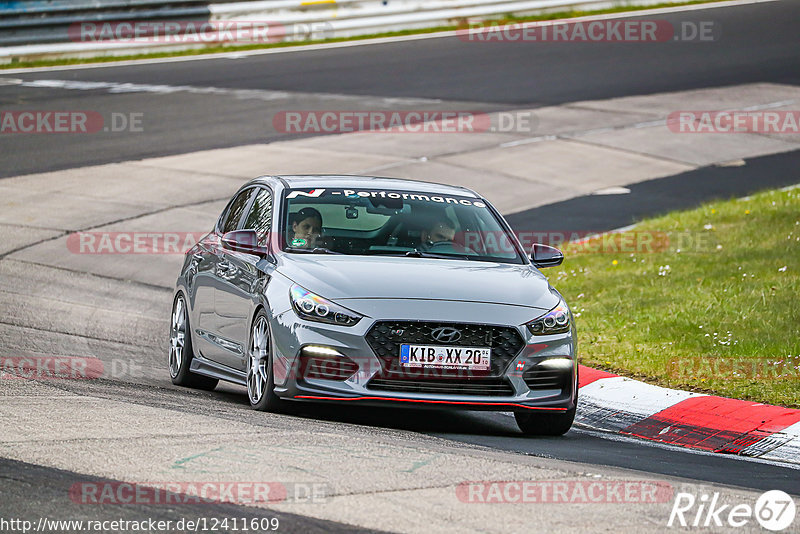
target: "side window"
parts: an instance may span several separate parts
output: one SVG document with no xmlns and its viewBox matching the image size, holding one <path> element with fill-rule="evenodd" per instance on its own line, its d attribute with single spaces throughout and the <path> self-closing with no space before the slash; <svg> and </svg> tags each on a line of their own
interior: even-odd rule
<svg viewBox="0 0 800 534">
<path fill-rule="evenodd" d="M 230 204 L 226 212 L 220 225 L 220 232 L 223 234 L 237 229 L 240 220 L 251 196 L 254 190 L 252 187 L 239 193 Z"/>
<path fill-rule="evenodd" d="M 245 229 L 251 229 L 256 231 L 258 236 L 258 244 L 263 247 L 267 245 L 271 224 L 273 212 L 273 200 L 271 192 L 266 189 L 259 189 L 243 227 Z"/>
</svg>

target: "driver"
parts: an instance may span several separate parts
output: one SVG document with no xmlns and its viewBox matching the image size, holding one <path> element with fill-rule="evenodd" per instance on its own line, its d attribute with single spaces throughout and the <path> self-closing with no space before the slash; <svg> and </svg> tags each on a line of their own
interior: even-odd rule
<svg viewBox="0 0 800 534">
<path fill-rule="evenodd" d="M 291 215 L 291 234 L 289 243 L 292 247 L 301 248 L 315 248 L 319 240 L 322 230 L 322 217 L 319 211 L 310 207 L 306 207 Z"/>
<path fill-rule="evenodd" d="M 420 248 L 425 249 L 429 249 L 438 243 L 445 243 L 452 244 L 455 236 L 455 226 L 449 218 L 445 217 L 440 217 L 431 221 L 429 225 L 421 231 L 420 240 L 421 238 Z"/>
</svg>

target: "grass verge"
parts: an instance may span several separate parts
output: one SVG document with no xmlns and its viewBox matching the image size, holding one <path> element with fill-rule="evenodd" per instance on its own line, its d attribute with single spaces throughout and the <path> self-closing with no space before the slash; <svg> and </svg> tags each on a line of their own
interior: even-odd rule
<svg viewBox="0 0 800 534">
<path fill-rule="evenodd" d="M 46 67 L 125 61 L 214 54 L 228 52 L 237 52 L 275 48 L 282 48 L 315 44 L 322 44 L 390 37 L 423 34 L 457 30 L 464 26 L 453 25 L 419 29 L 379 33 L 343 38 L 333 38 L 321 40 L 282 42 L 266 44 L 213 46 L 200 49 L 168 52 L 160 52 L 114 56 L 101 56 L 89 58 L 71 58 L 28 61 L 15 61 L 5 64 L 0 64 L 0 71 L 7 69 Z M 511 15 L 500 17 L 492 17 L 492 22 L 509 23 L 543 21 L 565 19 L 587 16 L 648 10 L 662 8 L 721 2 L 729 0 L 694 0 L 685 2 L 667 2 L 646 6 L 624 5 L 601 10 L 583 11 L 571 10 L 519 17 Z"/>
<path fill-rule="evenodd" d="M 598 238 L 565 246 L 566 261 L 558 271 L 546 273 L 572 306 L 579 332 L 579 350 L 584 364 L 666 386 L 779 405 L 800 408 L 800 189 L 767 191 L 744 199 L 709 203 L 697 208 L 643 221 L 633 229 L 611 238 Z"/>
</svg>

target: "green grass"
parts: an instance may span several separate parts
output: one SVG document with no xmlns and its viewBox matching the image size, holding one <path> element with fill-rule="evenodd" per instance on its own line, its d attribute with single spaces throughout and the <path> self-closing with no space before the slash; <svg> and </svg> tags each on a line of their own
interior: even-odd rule
<svg viewBox="0 0 800 534">
<path fill-rule="evenodd" d="M 459 25 L 455 25 L 380 33 L 351 37 L 333 38 L 321 40 L 282 42 L 265 44 L 209 46 L 204 48 L 180 51 L 147 53 L 116 56 L 100 56 L 89 58 L 72 58 L 25 61 L 12 60 L 9 64 L 0 64 L 0 70 L 7 69 L 44 67 L 49 66 L 62 66 L 135 60 L 202 55 L 218 53 L 299 46 L 313 44 L 321 44 L 389 37 L 431 33 L 455 30 L 466 26 L 466 21 Z M 625 5 L 601 10 L 585 11 L 571 10 L 519 17 L 510 14 L 500 17 L 491 17 L 492 22 L 511 23 L 554 20 L 604 14 L 617 13 L 727 1 L 728 0 L 694 0 L 685 2 L 666 2 L 648 6 Z"/>
<path fill-rule="evenodd" d="M 678 212 L 643 221 L 620 238 L 637 239 L 641 244 L 654 235 L 655 246 L 634 252 L 588 253 L 600 243 L 595 239 L 589 247 L 573 243 L 565 246 L 566 262 L 557 270 L 546 272 L 552 282 L 564 295 L 576 315 L 582 363 L 665 386 L 800 408 L 800 188 L 787 191 L 768 191 L 744 199 L 710 203 L 694 210 Z"/>
</svg>

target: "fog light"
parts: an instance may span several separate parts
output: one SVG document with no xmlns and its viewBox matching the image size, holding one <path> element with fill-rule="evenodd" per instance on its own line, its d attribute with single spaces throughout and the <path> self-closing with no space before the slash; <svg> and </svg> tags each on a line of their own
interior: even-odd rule
<svg viewBox="0 0 800 534">
<path fill-rule="evenodd" d="M 337 357 L 343 356 L 340 352 L 335 349 L 325 346 L 309 345 L 302 348 L 304 355 L 324 356 Z"/>
<path fill-rule="evenodd" d="M 538 365 L 545 368 L 557 370 L 568 370 L 572 369 L 573 365 L 573 360 L 566 358 L 552 358 L 545 360 L 541 361 Z"/>
<path fill-rule="evenodd" d="M 309 345 L 302 348 L 300 362 L 300 376 L 304 378 L 329 380 L 338 381 L 344 381 L 354 375 L 358 370 L 358 364 L 335 349 L 327 346 Z"/>
</svg>

